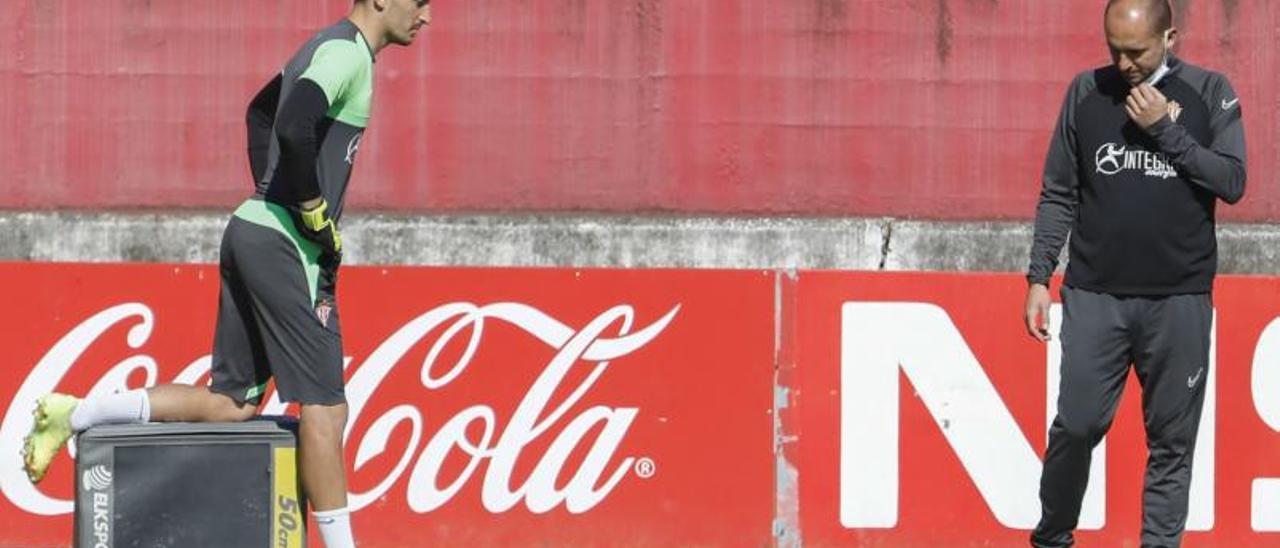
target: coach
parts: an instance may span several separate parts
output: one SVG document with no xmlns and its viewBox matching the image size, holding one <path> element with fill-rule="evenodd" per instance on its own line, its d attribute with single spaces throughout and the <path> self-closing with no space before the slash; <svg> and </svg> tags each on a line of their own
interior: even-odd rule
<svg viewBox="0 0 1280 548">
<path fill-rule="evenodd" d="M 1033 547 L 1072 546 L 1093 450 L 1110 427 L 1131 363 L 1141 384 L 1149 455 L 1145 477 L 1141 543 L 1143 547 L 1179 546 L 1187 516 L 1193 452 L 1205 393 L 1212 314 L 1212 287 L 1217 265 L 1215 210 L 1217 199 L 1232 204 L 1242 199 L 1246 179 L 1244 134 L 1238 97 L 1225 77 L 1177 59 L 1169 52 L 1178 37 L 1168 0 L 1109 0 L 1104 13 L 1105 32 L 1113 64 L 1079 74 L 1070 85 L 1053 134 L 1045 166 L 1030 258 L 1025 316 L 1027 331 L 1039 341 L 1048 341 L 1049 282 L 1065 239 L 1070 234 L 1069 261 L 1061 294 L 1063 306 L 1061 381 L 1057 415 L 1051 426 L 1040 487 L 1042 517 L 1031 537 Z"/>
</svg>

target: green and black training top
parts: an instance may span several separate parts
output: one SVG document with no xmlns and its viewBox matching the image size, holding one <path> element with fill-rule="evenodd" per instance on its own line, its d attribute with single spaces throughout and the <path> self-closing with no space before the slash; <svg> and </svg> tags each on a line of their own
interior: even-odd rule
<svg viewBox="0 0 1280 548">
<path fill-rule="evenodd" d="M 329 216 L 336 220 L 341 216 L 343 201 L 357 151 L 370 115 L 373 92 L 373 52 L 354 22 L 344 19 L 313 36 L 289 61 L 282 72 L 257 94 L 250 105 L 247 117 L 250 164 L 256 187 L 255 196 L 288 207 L 321 196 L 329 203 Z"/>
</svg>

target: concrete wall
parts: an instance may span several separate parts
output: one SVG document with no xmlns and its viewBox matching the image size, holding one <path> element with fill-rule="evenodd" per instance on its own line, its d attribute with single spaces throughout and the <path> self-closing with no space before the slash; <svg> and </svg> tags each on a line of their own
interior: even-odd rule
<svg viewBox="0 0 1280 548">
<path fill-rule="evenodd" d="M 1026 267 L 1031 235 L 1028 222 L 939 222 L 881 218 L 796 218 L 515 215 L 489 216 L 365 216 L 353 216 L 343 228 L 347 264 L 399 265 L 665 268 L 830 269 L 849 270 L 1022 272 Z M 171 214 L 0 212 L 0 261 L 215 263 L 226 213 L 194 212 Z M 1232 224 L 1219 227 L 1221 274 L 1274 274 L 1280 271 L 1280 228 L 1275 225 Z"/>
<path fill-rule="evenodd" d="M 1100 29 L 1100 0 L 949 1 L 827 0 L 548 0 L 533 2 L 437 2 L 435 26 L 413 48 L 387 51 L 379 61 L 373 131 L 361 151 L 351 196 L 355 210 L 444 213 L 577 211 L 627 214 L 816 215 L 942 219 L 1027 219 L 1033 210 L 1043 152 L 1066 84 L 1076 71 L 1107 61 Z M 251 188 L 244 153 L 243 111 L 247 101 L 311 32 L 343 16 L 350 0 L 313 0 L 186 2 L 12 0 L 0 25 L 0 116 L 8 126 L 0 141 L 1 209 L 227 208 Z M 1280 5 L 1264 0 L 1180 1 L 1185 57 L 1229 74 L 1240 93 L 1250 142 L 1251 187 L 1245 203 L 1222 211 L 1225 219 L 1260 223 L 1280 219 L 1277 143 Z"/>
</svg>

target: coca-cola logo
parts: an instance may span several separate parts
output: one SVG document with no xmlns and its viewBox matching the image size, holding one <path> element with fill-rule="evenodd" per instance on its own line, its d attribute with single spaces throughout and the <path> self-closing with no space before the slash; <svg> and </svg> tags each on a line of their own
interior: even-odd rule
<svg viewBox="0 0 1280 548">
<path fill-rule="evenodd" d="M 406 323 L 375 348 L 355 370 L 345 388 L 351 413 L 344 439 L 357 443 L 353 469 L 358 471 L 376 457 L 388 453 L 392 431 L 407 425 L 410 435 L 391 471 L 367 491 L 351 493 L 349 506 L 356 511 L 381 498 L 407 475 L 406 503 L 413 512 L 426 513 L 448 504 L 484 463 L 480 503 L 488 512 L 505 512 L 522 502 L 529 511 L 540 514 L 561 506 L 571 513 L 585 512 L 602 502 L 633 469 L 635 457 L 614 458 L 640 409 L 596 405 L 577 410 L 577 405 L 606 372 L 610 361 L 626 357 L 659 337 L 679 313 L 679 304 L 651 324 L 635 330 L 635 310 L 626 304 L 612 307 L 576 329 L 531 306 L 518 303 L 499 303 L 481 306 L 470 303 L 451 303 L 432 309 Z M 466 373 L 483 341 L 486 324 L 503 321 L 546 345 L 555 353 L 547 364 L 528 363 L 542 369 L 509 416 L 499 417 L 492 404 L 476 403 L 460 410 L 433 433 L 424 432 L 423 411 L 413 402 L 401 402 L 370 421 L 360 420 L 372 398 L 390 374 L 415 346 L 430 343 L 418 377 L 427 391 L 442 390 Z M 39 395 L 55 390 L 73 368 L 90 366 L 78 362 L 81 355 L 111 328 L 132 321 L 125 338 L 129 348 L 139 351 L 149 340 L 156 323 L 152 310 L 143 303 L 126 303 L 101 311 L 70 330 L 37 363 L 14 396 L 0 426 L 0 447 L 18 447 L 32 423 L 30 411 Z M 18 451 L 0 452 L 0 488 L 13 505 L 40 516 L 72 512 L 73 501 L 46 495 L 26 479 Z M 147 385 L 158 383 L 158 367 L 155 359 L 140 351 L 110 367 L 94 384 L 89 394 L 123 390 L 130 375 L 142 371 Z M 513 488 L 513 470 L 524 449 L 538 440 L 551 440 L 544 453 L 535 457 L 533 471 Z M 194 360 L 174 377 L 172 382 L 193 383 L 209 372 L 210 358 L 206 355 Z M 467 465 L 446 485 L 440 485 L 441 469 L 449 455 L 461 456 Z M 570 455 L 585 442 L 590 431 L 598 432 L 575 469 L 566 470 Z M 558 391 L 574 366 L 591 368 L 577 385 Z M 273 397 L 262 409 L 263 414 L 283 413 L 285 405 Z M 447 362 L 445 348 L 462 343 L 461 356 Z M 370 424 L 361 436 L 352 435 L 355 424 Z M 560 401 L 553 401 L 553 395 L 568 392 Z M 480 432 L 479 439 L 468 438 L 468 432 Z"/>
</svg>

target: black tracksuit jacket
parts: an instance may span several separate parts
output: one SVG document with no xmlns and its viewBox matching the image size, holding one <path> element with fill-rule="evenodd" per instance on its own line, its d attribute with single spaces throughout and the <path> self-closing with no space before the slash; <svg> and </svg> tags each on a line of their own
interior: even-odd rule
<svg viewBox="0 0 1280 548">
<path fill-rule="evenodd" d="M 1169 115 L 1144 131 L 1128 118 L 1124 106 L 1131 87 L 1113 65 L 1080 73 L 1071 84 L 1051 140 L 1036 218 L 1028 278 L 1031 283 L 1046 283 L 1054 271 L 1063 244 L 1070 232 L 1069 260 L 1064 282 L 1071 287 L 1106 294 L 1154 296 L 1211 292 L 1217 265 L 1215 206 L 1218 199 L 1232 204 L 1242 199 L 1246 180 L 1245 141 L 1238 95 L 1224 76 L 1170 57 L 1170 71 L 1155 87 L 1182 109 L 1176 119 Z"/>
</svg>

